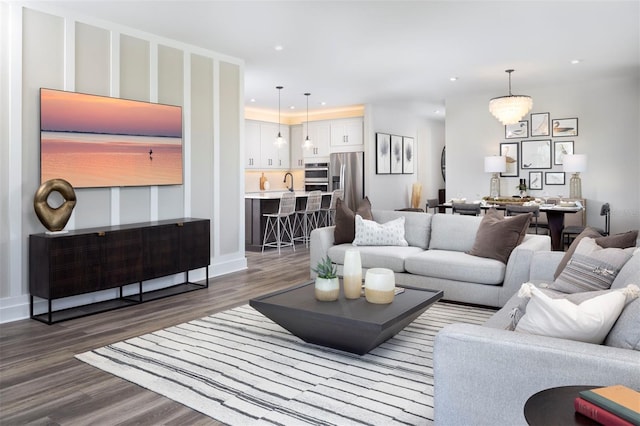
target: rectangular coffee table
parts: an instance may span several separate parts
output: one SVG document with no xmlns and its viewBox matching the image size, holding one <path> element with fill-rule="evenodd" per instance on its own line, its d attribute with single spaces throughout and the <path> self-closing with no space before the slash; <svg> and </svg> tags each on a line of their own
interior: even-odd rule
<svg viewBox="0 0 640 426">
<path fill-rule="evenodd" d="M 442 298 L 444 292 L 406 287 L 403 293 L 397 294 L 391 304 L 372 304 L 366 301 L 365 296 L 353 300 L 345 299 L 342 290 L 339 299 L 333 302 L 320 302 L 315 299 L 314 290 L 314 281 L 252 299 L 249 305 L 296 336 L 309 343 L 317 344 L 362 355 L 368 352 L 393 336 L 413 321 L 435 302 Z"/>
</svg>

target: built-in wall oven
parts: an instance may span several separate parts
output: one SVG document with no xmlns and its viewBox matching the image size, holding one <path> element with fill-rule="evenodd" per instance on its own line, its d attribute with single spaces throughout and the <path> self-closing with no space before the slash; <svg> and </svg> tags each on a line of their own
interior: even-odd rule
<svg viewBox="0 0 640 426">
<path fill-rule="evenodd" d="M 329 192 L 329 163 L 305 163 L 305 175 L 304 179 L 305 187 L 305 191 L 310 191 L 319 190 L 323 192 Z"/>
</svg>

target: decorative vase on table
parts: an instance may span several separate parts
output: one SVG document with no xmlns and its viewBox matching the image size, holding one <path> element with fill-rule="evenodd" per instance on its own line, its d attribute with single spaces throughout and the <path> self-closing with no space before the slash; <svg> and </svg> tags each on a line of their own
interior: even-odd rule
<svg viewBox="0 0 640 426">
<path fill-rule="evenodd" d="M 357 299 L 361 296 L 362 288 L 362 271 L 360 253 L 357 249 L 348 249 L 345 253 L 345 257 L 343 271 L 343 286 L 345 298 L 350 299 Z"/>
<path fill-rule="evenodd" d="M 332 262 L 328 255 L 324 259 L 319 261 L 316 268 L 312 269 L 317 275 L 315 282 L 315 298 L 319 301 L 334 301 L 338 299 L 340 289 L 339 280 L 337 276 L 337 267 Z"/>
<path fill-rule="evenodd" d="M 395 292 L 395 276 L 392 270 L 385 268 L 370 268 L 365 275 L 365 295 L 366 299 L 369 303 L 380 304 L 386 304 L 390 303 L 394 300 Z"/>
</svg>

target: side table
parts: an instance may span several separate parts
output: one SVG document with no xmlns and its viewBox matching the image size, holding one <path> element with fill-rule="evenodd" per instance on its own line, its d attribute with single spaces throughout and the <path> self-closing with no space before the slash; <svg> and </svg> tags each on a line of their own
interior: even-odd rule
<svg viewBox="0 0 640 426">
<path fill-rule="evenodd" d="M 566 426 L 570 425 L 593 426 L 601 425 L 593 420 L 579 413 L 576 413 L 574 407 L 574 399 L 579 396 L 579 391 L 594 389 L 600 386 L 562 386 L 543 390 L 531 396 L 526 402 L 524 408 L 524 415 L 527 422 L 530 426 Z"/>
</svg>

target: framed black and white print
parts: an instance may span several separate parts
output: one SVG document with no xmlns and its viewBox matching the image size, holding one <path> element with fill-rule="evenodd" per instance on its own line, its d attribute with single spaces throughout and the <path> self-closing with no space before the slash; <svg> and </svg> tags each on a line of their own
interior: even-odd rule
<svg viewBox="0 0 640 426">
<path fill-rule="evenodd" d="M 389 174 L 391 170 L 391 148 L 390 135 L 383 133 L 376 133 L 376 174 Z"/>
<path fill-rule="evenodd" d="M 554 141 L 554 165 L 563 165 L 563 159 L 564 155 L 569 155 L 574 154 L 574 141 Z"/>
<path fill-rule="evenodd" d="M 403 140 L 402 136 L 395 135 L 391 135 L 391 174 L 402 174 L 402 169 L 403 151 L 402 144 Z"/>
<path fill-rule="evenodd" d="M 529 137 L 528 136 L 528 121 L 524 120 L 514 124 L 505 125 L 505 139 L 525 138 Z"/>
<path fill-rule="evenodd" d="M 531 137 L 544 136 L 550 136 L 550 129 L 549 125 L 550 119 L 550 113 L 531 113 Z"/>
<path fill-rule="evenodd" d="M 539 171 L 530 171 L 529 174 L 529 189 L 534 190 L 541 190 L 543 187 L 543 182 L 542 184 L 543 176 L 543 172 Z"/>
<path fill-rule="evenodd" d="M 403 174 L 414 174 L 415 151 L 414 144 L 414 139 L 410 137 L 403 137 Z"/>
<path fill-rule="evenodd" d="M 560 119 L 552 119 L 552 136 L 557 137 L 578 136 L 578 118 L 564 118 Z"/>
<path fill-rule="evenodd" d="M 521 146 L 521 169 L 551 169 L 551 140 L 528 140 L 526 141 L 522 141 Z"/>
<path fill-rule="evenodd" d="M 545 172 L 545 184 L 548 185 L 564 185 L 565 183 L 565 173 L 563 172 Z"/>
<path fill-rule="evenodd" d="M 504 143 L 500 143 L 500 155 L 506 157 L 506 171 L 501 173 L 501 177 L 519 177 L 519 142 L 506 142 Z"/>
</svg>

